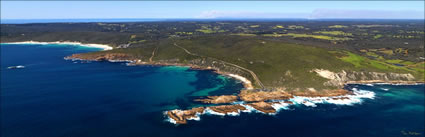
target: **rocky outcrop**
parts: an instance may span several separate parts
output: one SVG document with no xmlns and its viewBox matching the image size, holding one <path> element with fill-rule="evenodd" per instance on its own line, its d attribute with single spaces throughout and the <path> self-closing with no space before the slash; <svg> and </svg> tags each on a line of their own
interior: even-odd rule
<svg viewBox="0 0 425 137">
<path fill-rule="evenodd" d="M 238 97 L 234 95 L 224 95 L 220 96 L 207 96 L 207 98 L 203 99 L 197 99 L 193 100 L 196 101 L 204 103 L 218 104 L 227 103 L 231 103 L 237 101 Z"/>
<path fill-rule="evenodd" d="M 187 120 L 196 119 L 198 119 L 200 115 L 204 114 L 208 111 L 207 110 L 213 111 L 211 112 L 222 115 L 233 114 L 239 114 L 240 111 L 248 110 L 243 106 L 238 104 L 234 105 L 225 105 L 206 107 L 200 107 L 194 108 L 187 110 L 178 110 L 178 109 L 167 111 L 166 113 L 169 118 L 177 124 L 187 124 Z"/>
<path fill-rule="evenodd" d="M 412 74 L 406 73 L 408 74 L 390 73 L 370 72 L 366 72 L 346 71 L 342 70 L 341 72 L 333 72 L 328 70 L 322 69 L 315 69 L 311 71 L 313 71 L 317 73 L 320 76 L 324 78 L 329 79 L 329 81 L 325 82 L 324 85 L 327 86 L 342 87 L 347 83 L 356 83 L 353 81 L 360 81 L 358 82 L 365 81 L 371 81 L 380 82 L 391 83 L 391 81 L 411 81 L 415 80 L 415 78 Z"/>
<path fill-rule="evenodd" d="M 241 111 L 247 110 L 246 108 L 241 105 L 237 104 L 235 105 L 227 105 L 215 106 L 209 107 L 207 108 L 212 110 L 212 111 L 224 114 L 236 113 L 240 113 L 238 112 Z"/>
<path fill-rule="evenodd" d="M 243 90 L 239 95 L 239 96 L 242 101 L 251 102 L 255 102 L 271 100 L 285 100 L 293 97 L 294 96 L 286 92 L 282 91 L 272 91 L 268 92 L 264 91 L 258 91 L 254 92 L 254 91 Z"/>
<path fill-rule="evenodd" d="M 178 124 L 186 124 L 188 119 L 196 119 L 198 114 L 202 114 L 204 112 L 205 108 L 203 107 L 196 107 L 198 108 L 193 108 L 189 110 L 175 110 L 167 111 L 167 113 L 168 117 L 172 119 Z"/>
<path fill-rule="evenodd" d="M 296 92 L 290 93 L 295 96 L 314 97 L 327 97 L 338 96 L 349 95 L 353 93 L 347 90 L 341 89 L 336 89 L 334 90 L 329 90 L 313 91 Z"/>
<path fill-rule="evenodd" d="M 259 111 L 263 112 L 264 113 L 275 113 L 276 111 L 272 106 L 274 102 L 266 102 L 260 101 L 262 102 L 259 102 L 247 104 L 248 105 L 254 108 Z"/>
</svg>

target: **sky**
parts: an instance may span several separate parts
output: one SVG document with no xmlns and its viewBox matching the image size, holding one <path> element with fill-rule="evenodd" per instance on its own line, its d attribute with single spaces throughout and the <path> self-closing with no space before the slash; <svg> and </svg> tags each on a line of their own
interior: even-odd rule
<svg viewBox="0 0 425 137">
<path fill-rule="evenodd" d="M 319 19 L 333 18 L 344 19 L 424 19 L 424 1 L 327 1 L 267 1 L 263 2 L 255 1 L 155 1 L 66 1 L 1 1 L 1 19 L 99 19 L 122 18 L 218 18 L 296 18 Z"/>
</svg>

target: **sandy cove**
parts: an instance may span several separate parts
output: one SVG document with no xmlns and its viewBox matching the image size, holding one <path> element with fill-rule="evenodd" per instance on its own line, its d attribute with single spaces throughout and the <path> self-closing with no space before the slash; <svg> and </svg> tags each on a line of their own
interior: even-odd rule
<svg viewBox="0 0 425 137">
<path fill-rule="evenodd" d="M 75 41 L 74 42 L 68 41 L 63 41 L 47 42 L 31 41 L 24 41 L 22 42 L 15 42 L 1 43 L 4 44 L 39 44 L 43 45 L 50 44 L 58 44 L 75 45 L 87 47 L 100 48 L 104 50 L 111 50 L 114 48 L 108 45 L 101 44 L 97 44 L 83 43 Z"/>
</svg>

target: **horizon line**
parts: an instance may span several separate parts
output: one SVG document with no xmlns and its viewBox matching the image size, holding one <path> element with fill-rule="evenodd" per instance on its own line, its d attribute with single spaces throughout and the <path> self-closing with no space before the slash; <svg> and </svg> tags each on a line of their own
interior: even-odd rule
<svg viewBox="0 0 425 137">
<path fill-rule="evenodd" d="M 224 19 L 295 19 L 314 20 L 321 20 L 326 19 L 324 20 L 331 19 L 335 19 L 350 20 L 354 19 L 355 20 L 425 20 L 425 18 L 222 18 L 218 17 L 220 18 L 30 18 L 26 19 L 20 18 L 5 18 L 7 19 L 0 18 L 0 20 L 74 20 L 89 19 L 87 20 L 96 19 L 188 19 L 205 20 Z"/>
</svg>

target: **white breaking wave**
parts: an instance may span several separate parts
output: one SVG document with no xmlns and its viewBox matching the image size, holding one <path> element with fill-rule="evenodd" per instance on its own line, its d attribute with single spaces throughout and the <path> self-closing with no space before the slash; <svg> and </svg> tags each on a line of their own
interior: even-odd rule
<svg viewBox="0 0 425 137">
<path fill-rule="evenodd" d="M 276 113 L 265 113 L 256 109 L 255 108 L 248 105 L 246 105 L 244 101 L 233 102 L 232 104 L 238 104 L 246 108 L 246 110 L 238 110 L 238 112 L 236 112 L 226 113 L 228 114 L 216 112 L 208 108 L 207 108 L 201 113 L 197 113 L 195 118 L 191 118 L 186 120 L 200 120 L 200 115 L 206 114 L 213 115 L 225 116 L 227 115 L 232 116 L 236 116 L 240 115 L 241 112 L 247 113 L 251 113 L 252 112 L 273 115 L 277 114 L 279 111 L 284 110 L 289 110 L 291 105 L 295 105 L 300 104 L 304 105 L 308 107 L 317 107 L 317 104 L 324 104 L 347 105 L 351 105 L 358 104 L 362 103 L 364 99 L 374 99 L 375 97 L 375 93 L 371 91 L 365 90 L 360 90 L 356 88 L 352 88 L 353 94 L 340 96 L 326 97 L 313 97 L 295 96 L 292 98 L 288 100 L 294 104 L 287 103 L 286 104 L 284 100 L 274 100 L 275 103 L 271 105 L 276 111 Z M 176 124 L 176 121 L 168 117 L 167 121 L 171 123 Z"/>
<path fill-rule="evenodd" d="M 239 116 L 240 115 L 240 111 L 236 112 L 231 112 L 226 114 L 226 115 L 231 116 Z"/>
<path fill-rule="evenodd" d="M 168 117 L 164 120 L 166 121 L 174 124 L 177 124 L 177 122 L 173 119 L 169 117 L 168 116 L 166 110 L 163 114 Z"/>
<path fill-rule="evenodd" d="M 238 112 L 223 113 L 220 113 L 212 110 L 208 108 L 206 108 L 202 114 L 216 115 L 223 116 L 227 116 L 225 115 L 232 116 L 239 116 L 240 112 L 240 110 L 238 110 Z"/>
<path fill-rule="evenodd" d="M 254 108 L 248 105 L 242 104 L 240 105 L 244 107 L 247 109 L 242 111 L 242 112 L 249 113 L 253 112 L 257 112 L 259 111 Z"/>
<path fill-rule="evenodd" d="M 385 91 L 389 91 L 389 89 L 387 88 L 380 88 Z"/>
<path fill-rule="evenodd" d="M 186 120 L 191 120 L 200 121 L 200 117 L 197 113 L 196 117 L 189 118 Z"/>
<path fill-rule="evenodd" d="M 358 90 L 357 88 L 353 88 L 353 95 L 347 95 L 331 97 L 311 97 L 293 96 L 295 97 L 289 100 L 296 104 L 302 104 L 306 106 L 312 107 L 316 107 L 317 105 L 315 104 L 323 104 L 328 103 L 326 104 L 345 105 L 352 105 L 362 103 L 363 99 L 374 99 L 375 95 L 375 93 L 371 91 L 363 90 Z"/>
<path fill-rule="evenodd" d="M 224 116 L 227 114 L 216 112 L 208 108 L 207 107 L 204 111 L 205 114 L 215 115 Z"/>
<path fill-rule="evenodd" d="M 17 65 L 19 66 L 11 66 L 7 68 L 9 69 L 21 69 L 26 67 L 22 65 Z"/>
<path fill-rule="evenodd" d="M 275 112 L 279 112 L 281 110 L 286 110 L 290 108 L 288 107 L 292 104 L 285 103 L 282 101 L 278 102 L 280 103 L 272 104 L 272 107 L 277 111 Z"/>
</svg>

